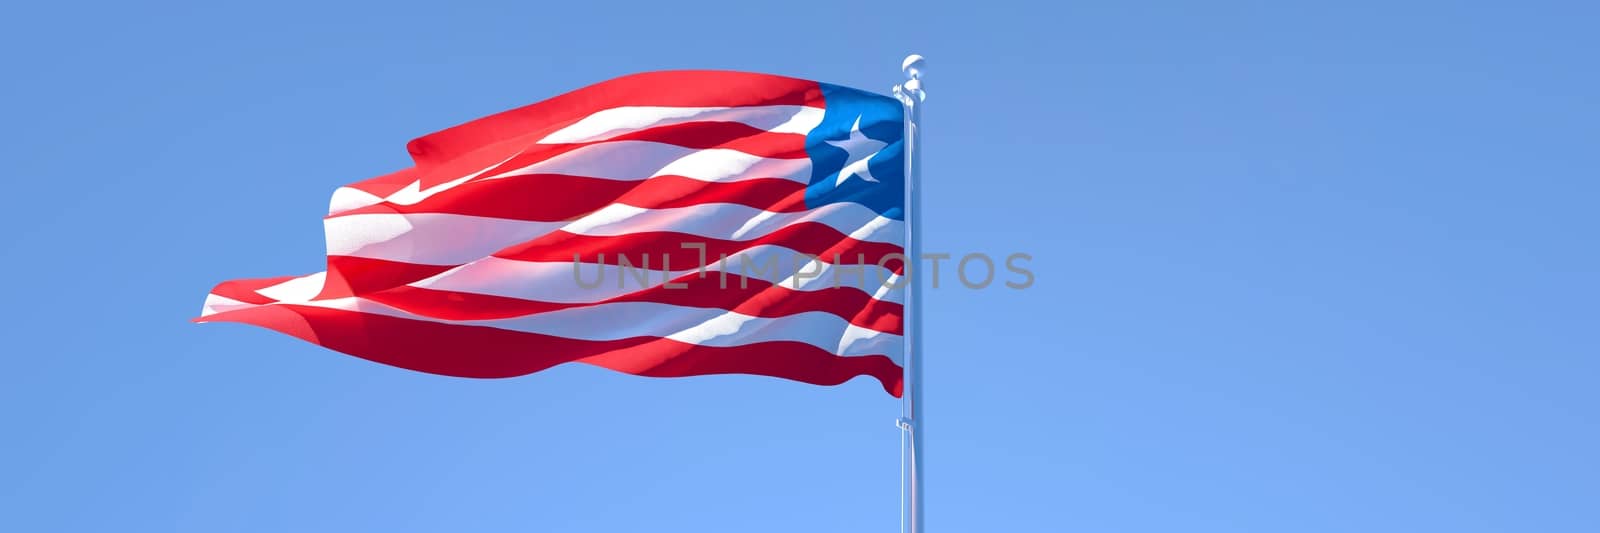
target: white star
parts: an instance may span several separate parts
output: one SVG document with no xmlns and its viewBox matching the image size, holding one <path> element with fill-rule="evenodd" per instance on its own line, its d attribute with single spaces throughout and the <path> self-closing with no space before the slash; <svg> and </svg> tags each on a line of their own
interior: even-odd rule
<svg viewBox="0 0 1600 533">
<path fill-rule="evenodd" d="M 886 143 L 865 136 L 860 130 L 861 116 L 858 116 L 847 139 L 838 141 L 824 141 L 832 146 L 845 150 L 847 154 L 846 163 L 837 176 L 835 187 L 842 185 L 850 176 L 857 176 L 868 182 L 879 182 L 870 174 L 869 160 L 886 146 Z"/>
</svg>

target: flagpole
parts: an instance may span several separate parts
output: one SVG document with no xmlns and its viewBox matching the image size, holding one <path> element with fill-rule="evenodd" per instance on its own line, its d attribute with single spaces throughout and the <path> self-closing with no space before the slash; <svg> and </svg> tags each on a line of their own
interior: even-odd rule
<svg viewBox="0 0 1600 533">
<path fill-rule="evenodd" d="M 921 228 L 921 110 L 925 95 L 921 80 L 926 63 L 921 55 L 911 54 L 903 60 L 902 69 L 907 81 L 894 87 L 894 94 L 904 106 L 905 115 L 906 217 L 907 259 L 906 263 L 908 320 L 906 331 L 907 354 L 903 377 L 902 416 L 898 422 L 904 441 L 909 440 L 909 446 L 902 444 L 902 465 L 902 530 L 906 533 L 924 533 L 923 476 L 925 429 L 925 415 L 923 407 L 923 379 L 922 296 L 920 270 L 916 271 L 922 255 Z"/>
</svg>

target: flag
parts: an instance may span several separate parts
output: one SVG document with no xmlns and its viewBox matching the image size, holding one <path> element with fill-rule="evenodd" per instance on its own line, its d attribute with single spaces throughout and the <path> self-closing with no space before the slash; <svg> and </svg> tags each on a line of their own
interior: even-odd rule
<svg viewBox="0 0 1600 533">
<path fill-rule="evenodd" d="M 905 260 L 903 108 L 898 100 L 836 85 L 770 75 L 716 71 L 665 71 L 624 76 L 424 136 L 407 144 L 415 166 L 336 189 L 325 220 L 326 271 L 309 275 L 226 281 L 212 289 L 196 322 L 238 322 L 264 327 L 357 357 L 427 373 L 484 378 L 519 376 L 573 361 L 643 376 L 670 377 L 732 373 L 766 375 L 827 386 L 870 375 L 897 398 L 902 390 Z"/>
</svg>

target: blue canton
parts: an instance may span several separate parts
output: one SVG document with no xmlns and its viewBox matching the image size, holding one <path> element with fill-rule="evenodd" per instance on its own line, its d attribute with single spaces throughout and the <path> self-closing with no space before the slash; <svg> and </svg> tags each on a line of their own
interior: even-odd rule
<svg viewBox="0 0 1600 533">
<path fill-rule="evenodd" d="M 888 218 L 903 219 L 905 190 L 903 109 L 901 103 L 890 97 L 830 84 L 820 84 L 826 103 L 824 120 L 807 135 L 806 148 L 812 163 L 812 174 L 805 196 L 807 208 L 816 208 L 830 203 L 849 202 L 862 204 Z"/>
</svg>

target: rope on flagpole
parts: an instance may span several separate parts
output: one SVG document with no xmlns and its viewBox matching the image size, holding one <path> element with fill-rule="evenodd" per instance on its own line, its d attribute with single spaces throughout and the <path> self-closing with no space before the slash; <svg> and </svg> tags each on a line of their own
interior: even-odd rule
<svg viewBox="0 0 1600 533">
<path fill-rule="evenodd" d="M 921 141 L 920 128 L 922 103 L 926 98 L 921 79 L 926 66 L 925 58 L 913 53 L 904 59 L 901 67 L 907 81 L 894 86 L 893 94 L 903 104 L 905 113 L 905 190 L 907 258 L 905 270 L 908 281 L 906 340 L 907 346 L 902 395 L 902 416 L 896 423 L 902 429 L 901 468 L 902 531 L 906 533 L 924 533 L 923 478 L 923 443 L 925 439 L 922 373 L 922 294 L 919 273 L 913 272 L 922 255 L 921 240 L 921 196 L 920 163 Z"/>
</svg>

